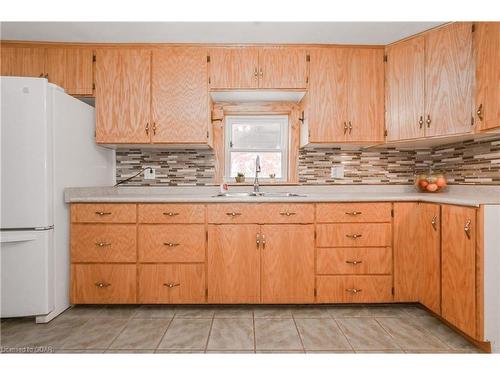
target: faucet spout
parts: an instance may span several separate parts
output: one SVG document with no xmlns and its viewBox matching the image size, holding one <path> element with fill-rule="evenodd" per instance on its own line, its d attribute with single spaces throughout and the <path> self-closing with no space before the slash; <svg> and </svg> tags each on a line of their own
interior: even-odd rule
<svg viewBox="0 0 500 375">
<path fill-rule="evenodd" d="M 254 193 L 258 193 L 260 192 L 260 188 L 258 176 L 261 171 L 260 160 L 259 154 L 258 156 L 257 154 L 255 165 L 255 177 L 254 181 L 253 188 Z"/>
</svg>

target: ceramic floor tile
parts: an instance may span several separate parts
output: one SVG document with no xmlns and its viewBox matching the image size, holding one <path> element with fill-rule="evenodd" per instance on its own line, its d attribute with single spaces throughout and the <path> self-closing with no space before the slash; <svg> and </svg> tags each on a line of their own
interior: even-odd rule
<svg viewBox="0 0 500 375">
<path fill-rule="evenodd" d="M 82 318 L 86 318 L 88 319 L 98 317 L 104 308 L 103 306 L 93 305 L 78 305 L 69 308 L 59 315 L 53 320 L 62 320 L 68 318 L 76 318 L 74 317 Z"/>
<path fill-rule="evenodd" d="M 165 332 L 170 322 L 170 319 L 131 319 L 127 324 L 125 328 L 109 347 L 109 349 L 156 349 Z"/>
<path fill-rule="evenodd" d="M 292 318 L 292 308 L 283 306 L 284 307 L 266 306 L 255 306 L 253 312 L 255 318 Z"/>
<path fill-rule="evenodd" d="M 33 331 L 29 338 L 29 345 L 38 347 L 47 346 L 55 348 L 60 348 L 67 337 L 75 333 L 85 324 L 89 321 L 87 318 L 74 317 L 76 318 L 66 318 L 61 320 L 57 319 L 45 324 L 37 324 L 37 329 Z"/>
<path fill-rule="evenodd" d="M 188 319 L 174 318 L 171 323 L 157 349 L 188 349 L 205 350 L 212 322 L 212 319 Z"/>
<path fill-rule="evenodd" d="M 1 327 L 0 336 L 0 342 L 1 346 L 8 348 L 13 348 L 17 347 L 26 346 L 30 344 L 30 340 L 32 336 L 44 331 L 44 327 L 39 324 L 35 324 L 34 319 L 14 319 L 7 322 Z"/>
<path fill-rule="evenodd" d="M 104 353 L 104 350 L 94 349 L 56 349 L 53 353 L 60 354 L 97 354 Z"/>
<path fill-rule="evenodd" d="M 118 305 L 114 306 L 107 306 L 100 311 L 96 318 L 103 318 L 124 319 L 130 319 L 136 312 L 139 306 L 133 305 Z"/>
<path fill-rule="evenodd" d="M 401 349 L 398 345 L 386 331 L 379 325 L 375 319 L 371 318 L 345 318 L 343 319 L 337 319 L 341 329 L 352 346 L 354 350 L 374 350 L 397 349 Z"/>
<path fill-rule="evenodd" d="M 408 318 L 377 318 L 377 320 L 383 327 L 403 349 L 419 349 L 424 350 L 447 349 L 446 345 L 438 339 L 427 332 L 419 329 L 410 323 Z"/>
<path fill-rule="evenodd" d="M 184 318 L 184 319 L 188 318 L 199 319 L 197 318 L 206 319 L 213 318 L 216 308 L 209 306 L 184 306 L 176 308 L 175 318 Z"/>
<path fill-rule="evenodd" d="M 255 351 L 253 350 L 208 350 L 204 353 L 211 354 L 255 354 Z"/>
<path fill-rule="evenodd" d="M 134 313 L 132 317 L 134 319 L 160 319 L 173 318 L 175 313 L 175 307 L 168 305 L 143 305 L 138 308 Z"/>
<path fill-rule="evenodd" d="M 255 319 L 255 326 L 256 348 L 258 350 L 303 350 L 302 344 L 293 319 Z"/>
<path fill-rule="evenodd" d="M 213 323 L 207 348 L 207 350 L 254 350 L 254 340 L 253 319 L 245 318 L 223 318 L 221 319 L 214 319 Z"/>
<path fill-rule="evenodd" d="M 370 317 L 407 317 L 407 312 L 399 305 L 370 305 L 365 308 Z"/>
<path fill-rule="evenodd" d="M 215 318 L 253 318 L 253 308 L 248 306 L 226 306 L 215 309 Z"/>
<path fill-rule="evenodd" d="M 359 306 L 355 306 L 349 305 L 345 306 L 341 305 L 332 306 L 327 308 L 330 314 L 333 318 L 360 317 L 372 317 L 372 311 L 367 307 L 363 305 Z"/>
<path fill-rule="evenodd" d="M 330 314 L 329 309 L 322 307 L 318 306 L 314 307 L 310 306 L 306 307 L 300 307 L 300 306 L 292 309 L 292 313 L 294 318 L 299 318 L 303 319 L 310 318 L 314 319 L 319 318 L 331 318 Z"/>
<path fill-rule="evenodd" d="M 82 326 L 67 337 L 63 342 L 61 347 L 64 349 L 107 349 L 114 339 L 119 335 L 126 325 L 129 319 L 127 319 L 96 318 L 88 321 Z"/>
<path fill-rule="evenodd" d="M 322 354 L 326 355 L 331 354 L 354 354 L 356 353 L 352 350 L 305 350 L 306 354 Z"/>
<path fill-rule="evenodd" d="M 335 321 L 331 318 L 313 319 L 297 319 L 296 317 L 295 322 L 302 340 L 305 350 L 351 350 L 352 348 Z"/>
<path fill-rule="evenodd" d="M 185 350 L 179 349 L 158 349 L 154 352 L 157 354 L 204 354 L 205 352 L 204 350 L 186 349 Z"/>
<path fill-rule="evenodd" d="M 300 349 L 294 350 L 281 350 L 275 349 L 277 350 L 256 350 L 256 354 L 304 354 L 306 353 L 303 349 L 299 350 Z"/>
<path fill-rule="evenodd" d="M 155 353 L 155 349 L 108 349 L 104 351 L 104 353 L 109 354 L 113 353 L 114 354 L 151 354 Z"/>
<path fill-rule="evenodd" d="M 418 305 L 404 305 L 400 307 L 403 312 L 412 317 L 423 317 L 432 316 L 429 312 L 422 307 Z"/>
<path fill-rule="evenodd" d="M 403 354 L 406 352 L 402 350 L 356 350 L 355 353 L 360 354 Z"/>
</svg>

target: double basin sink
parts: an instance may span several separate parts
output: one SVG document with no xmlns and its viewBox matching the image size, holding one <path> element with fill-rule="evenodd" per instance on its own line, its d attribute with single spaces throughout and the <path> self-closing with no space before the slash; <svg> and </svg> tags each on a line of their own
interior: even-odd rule
<svg viewBox="0 0 500 375">
<path fill-rule="evenodd" d="M 227 192 L 225 193 L 220 193 L 214 196 L 215 197 L 237 198 L 254 197 L 265 197 L 273 198 L 296 197 L 304 197 L 307 195 L 287 192 Z"/>
</svg>

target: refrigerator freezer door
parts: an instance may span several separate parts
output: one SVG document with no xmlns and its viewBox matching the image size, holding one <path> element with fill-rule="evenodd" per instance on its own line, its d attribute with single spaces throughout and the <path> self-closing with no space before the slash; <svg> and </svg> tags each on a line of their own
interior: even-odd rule
<svg viewBox="0 0 500 375">
<path fill-rule="evenodd" d="M 1 229 L 18 228 L 43 228 L 53 225 L 52 201 L 53 167 L 53 140 L 51 115 L 52 111 L 52 97 L 47 94 L 48 87 L 47 80 L 41 78 L 1 77 L 1 160 Z"/>
<path fill-rule="evenodd" d="M 9 317 L 41 315 L 48 314 L 54 307 L 53 268 L 53 230 L 46 230 L 42 231 L 0 231 L 1 281 L 1 297 L 0 314 L 2 318 Z"/>
</svg>

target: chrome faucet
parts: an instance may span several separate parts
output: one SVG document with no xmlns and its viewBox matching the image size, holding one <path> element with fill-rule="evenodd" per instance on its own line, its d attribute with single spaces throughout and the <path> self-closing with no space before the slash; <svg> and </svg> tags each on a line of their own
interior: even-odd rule
<svg viewBox="0 0 500 375">
<path fill-rule="evenodd" d="M 259 193 L 260 191 L 260 187 L 258 178 L 258 174 L 261 172 L 260 159 L 259 155 L 257 155 L 255 163 L 255 177 L 253 187 L 253 192 L 255 193 Z"/>
</svg>

